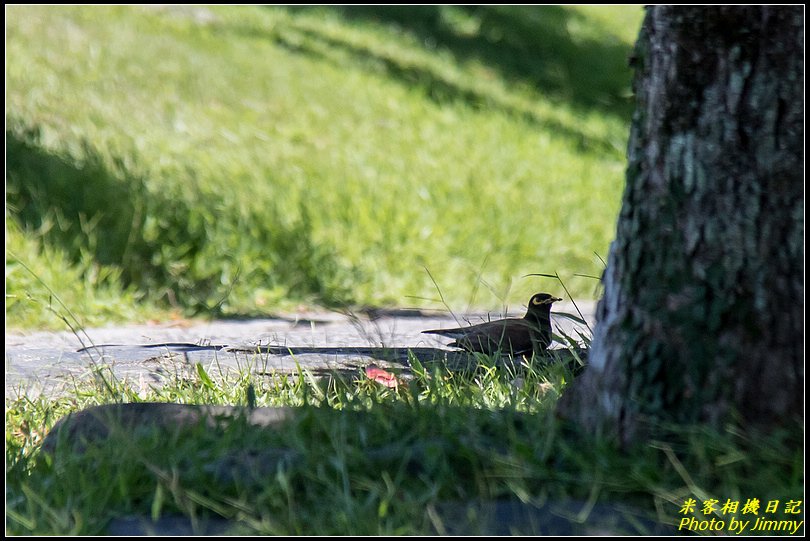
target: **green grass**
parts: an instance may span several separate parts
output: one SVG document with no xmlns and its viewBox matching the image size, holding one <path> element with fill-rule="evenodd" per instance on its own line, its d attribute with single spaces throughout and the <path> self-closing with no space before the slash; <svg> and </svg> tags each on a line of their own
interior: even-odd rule
<svg viewBox="0 0 810 541">
<path fill-rule="evenodd" d="M 7 9 L 7 205 L 15 251 L 7 256 L 13 268 L 17 259 L 42 275 L 64 274 L 53 291 L 62 297 L 97 287 L 92 269 L 107 269 L 100 300 L 120 290 L 120 302 L 77 304 L 87 321 L 140 319 L 144 310 L 163 318 L 167 309 L 217 316 L 264 315 L 300 305 L 440 305 L 431 274 L 453 306 L 517 304 L 554 283 L 524 274 L 560 272 L 578 298 L 593 295 L 594 282 L 574 274 L 598 274 L 614 229 L 622 185 L 630 106 L 628 56 L 643 13 L 640 7 L 342 8 L 217 7 L 197 8 L 16 6 Z M 59 326 L 28 277 L 7 268 L 7 288 L 17 299 L 6 312 L 12 327 Z"/>
<path fill-rule="evenodd" d="M 144 300 L 143 292 L 138 292 L 134 286 L 123 287 L 121 283 L 121 271 L 120 267 L 100 265 L 86 250 L 78 261 L 71 261 L 64 251 L 33 236 L 23 234 L 15 222 L 9 221 L 6 228 L 6 291 L 5 308 L 8 326 L 36 326 L 66 330 L 69 326 L 99 326 L 111 320 L 121 319 L 147 321 L 157 317 L 167 317 L 171 314 Z"/>
<path fill-rule="evenodd" d="M 767 436 L 729 426 L 720 432 L 699 428 L 658 428 L 656 439 L 619 451 L 609 442 L 573 432 L 553 416 L 554 403 L 573 375 L 566 365 L 545 365 L 532 361 L 515 368 L 497 366 L 483 356 L 476 368 L 454 373 L 441 366 L 414 366 L 414 379 L 396 389 L 387 389 L 358 374 L 353 378 L 312 378 L 307 375 L 258 377 L 245 373 L 224 375 L 213 370 L 180 374 L 161 388 L 144 389 L 131 382 L 78 382 L 75 394 L 58 400 L 24 397 L 6 403 L 7 534 L 101 534 L 115 517 L 144 516 L 224 517 L 233 521 L 233 532 L 271 534 L 419 534 L 450 527 L 437 521 L 435 511 L 444 505 L 485 500 L 516 500 L 538 504 L 574 499 L 586 510 L 597 503 L 628 505 L 644 512 L 655 522 L 677 524 L 681 504 L 690 496 L 698 501 L 758 498 L 762 501 L 800 499 L 803 488 L 803 455 L 797 431 L 774 431 Z M 53 456 L 38 451 L 44 435 L 63 414 L 98 403 L 148 401 L 205 404 L 245 404 L 248 386 L 253 385 L 258 406 L 294 405 L 301 409 L 283 428 L 263 431 L 234 422 L 224 431 L 201 430 L 191 427 L 178 433 L 138 432 L 75 453 L 66 441 Z M 249 471 L 232 477 L 227 468 L 211 466 L 233 463 L 235 457 L 259 457 Z M 699 508 L 693 516 L 705 520 Z"/>
</svg>

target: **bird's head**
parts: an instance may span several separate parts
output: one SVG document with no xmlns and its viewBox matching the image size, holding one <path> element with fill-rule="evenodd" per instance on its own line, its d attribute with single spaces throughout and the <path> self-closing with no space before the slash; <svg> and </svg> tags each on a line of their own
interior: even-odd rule
<svg viewBox="0 0 810 541">
<path fill-rule="evenodd" d="M 547 293 L 538 293 L 533 295 L 529 302 L 529 310 L 536 309 L 542 307 L 550 307 L 551 304 L 557 301 L 561 301 L 562 299 L 553 296 Z"/>
</svg>

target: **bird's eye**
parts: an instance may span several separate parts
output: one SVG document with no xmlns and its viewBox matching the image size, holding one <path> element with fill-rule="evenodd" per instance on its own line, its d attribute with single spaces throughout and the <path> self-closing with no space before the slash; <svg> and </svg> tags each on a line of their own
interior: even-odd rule
<svg viewBox="0 0 810 541">
<path fill-rule="evenodd" d="M 533 305 L 538 305 L 542 304 L 542 302 L 539 297 L 533 297 L 531 302 L 532 302 Z"/>
</svg>

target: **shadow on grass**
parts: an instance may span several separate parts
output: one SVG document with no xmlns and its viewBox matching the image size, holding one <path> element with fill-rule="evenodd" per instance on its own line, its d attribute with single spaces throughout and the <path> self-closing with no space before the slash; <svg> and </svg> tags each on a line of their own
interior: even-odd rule
<svg viewBox="0 0 810 541">
<path fill-rule="evenodd" d="M 594 39 L 574 40 L 567 30 L 568 22 L 584 20 L 584 16 L 572 10 L 553 6 L 511 7 L 385 6 L 344 6 L 322 7 L 287 7 L 288 11 L 330 10 L 349 21 L 394 25 L 416 35 L 429 50 L 440 49 L 451 51 L 457 63 L 478 62 L 495 71 L 507 84 L 528 85 L 555 101 L 569 103 L 575 109 L 585 113 L 596 110 L 601 114 L 629 120 L 633 104 L 630 98 L 631 71 L 628 66 L 630 47 L 616 40 L 600 41 Z M 237 32 L 259 39 L 269 39 L 291 52 L 338 64 L 346 64 L 348 58 L 352 67 L 384 72 L 391 79 L 409 87 L 422 89 L 427 98 L 439 104 L 461 101 L 475 108 L 497 110 L 566 138 L 581 151 L 592 149 L 614 152 L 625 143 L 597 137 L 551 119 L 538 116 L 535 111 L 499 94 L 494 94 L 423 62 L 404 59 L 368 45 L 353 43 L 313 26 L 294 25 L 290 27 L 276 27 L 268 33 L 246 25 L 235 28 Z M 475 22 L 476 32 L 463 32 L 449 21 L 448 13 L 464 13 Z"/>
<path fill-rule="evenodd" d="M 105 265 L 129 265 L 135 262 L 127 251 L 131 244 L 130 239 L 142 227 L 140 223 L 144 196 L 144 179 L 125 178 L 110 171 L 96 151 L 85 141 L 76 152 L 82 155 L 81 161 L 47 151 L 36 144 L 41 136 L 35 128 L 19 133 L 13 130 L 6 130 L 7 175 L 7 201 L 11 215 L 26 229 L 40 232 L 48 241 L 62 249 L 75 261 L 79 261 L 83 253 L 90 252 L 98 263 Z M 137 279 L 130 270 L 127 277 L 132 281 Z M 150 272 L 138 266 L 142 272 Z"/>
<path fill-rule="evenodd" d="M 317 244 L 312 234 L 312 223 L 306 208 L 299 209 L 299 219 L 282 221 L 279 209 L 271 208 L 248 212 L 223 207 L 221 195 L 200 190 L 194 171 L 187 170 L 172 183 L 151 182 L 148 177 L 136 175 L 139 158 L 122 156 L 105 157 L 88 141 L 79 142 L 69 153 L 44 148 L 38 126 L 21 126 L 6 129 L 7 171 L 7 202 L 10 219 L 18 221 L 23 230 L 62 250 L 70 260 L 91 272 L 95 264 L 120 267 L 123 286 L 134 286 L 154 300 L 217 317 L 224 315 L 222 306 L 236 280 L 242 280 L 240 287 L 282 286 L 293 296 L 313 297 L 329 308 L 346 306 L 348 293 L 335 287 L 338 274 L 351 271 L 341 268 L 331 247 Z M 244 267 L 250 270 L 232 277 L 227 270 Z M 238 253 L 231 248 L 235 244 L 244 250 Z"/>
<path fill-rule="evenodd" d="M 180 248 L 192 258 L 205 242 L 205 231 L 190 224 L 191 209 L 181 200 L 148 193 L 147 179 L 132 175 L 122 156 L 106 161 L 89 141 L 82 141 L 70 154 L 54 152 L 40 146 L 41 134 L 36 126 L 18 130 L 6 130 L 7 168 L 7 198 L 11 218 L 18 220 L 24 230 L 35 233 L 44 241 L 60 249 L 75 263 L 110 265 L 121 268 L 124 285 L 133 284 L 144 290 L 166 288 L 172 281 L 171 273 L 162 265 L 159 252 L 161 245 Z M 152 227 L 148 224 L 154 216 L 158 218 Z"/>
<path fill-rule="evenodd" d="M 42 448 L 51 459 L 37 461 L 27 485 L 59 487 L 43 493 L 43 500 L 57 500 L 109 483 L 127 489 L 91 512 L 93 501 L 83 495 L 71 503 L 74 510 L 83 504 L 91 522 L 120 516 L 115 510 L 124 506 L 137 517 L 147 517 L 154 485 L 170 486 L 174 497 L 151 509 L 151 518 L 168 517 L 158 527 L 164 534 L 183 514 L 192 519 L 187 529 L 200 533 L 195 518 L 213 520 L 218 527 L 248 525 L 266 534 L 286 531 L 373 533 L 393 521 L 406 531 L 457 534 L 485 533 L 503 535 L 518 533 L 548 534 L 667 533 L 673 529 L 660 523 L 646 498 L 629 498 L 631 506 L 585 500 L 596 485 L 610 492 L 611 480 L 621 477 L 632 459 L 609 451 L 606 445 L 572 433 L 550 415 L 529 414 L 509 409 L 485 410 L 442 404 L 376 403 L 372 409 L 346 410 L 310 406 L 273 408 L 155 403 L 109 404 L 87 408 L 62 418 L 48 434 Z M 365 512 L 385 504 L 387 493 L 378 489 L 386 479 L 402 496 L 388 516 Z M 333 525 L 322 504 L 328 501 L 360 522 Z M 270 511 L 286 521 L 242 523 L 241 519 Z M 581 479 L 591 468 L 598 468 L 600 480 Z M 17 471 L 11 474 L 14 490 L 24 473 Z M 529 501 L 515 496 L 516 491 L 535 496 Z M 513 480 L 504 486 L 497 481 L 504 477 Z M 187 499 L 186 492 L 205 496 Z"/>
<path fill-rule="evenodd" d="M 615 38 L 575 38 L 569 30 L 572 25 L 585 24 L 586 16 L 574 10 L 558 6 L 337 6 L 329 8 L 348 20 L 389 24 L 416 35 L 428 49 L 448 49 L 460 63 L 476 61 L 499 73 L 508 83 L 529 84 L 539 91 L 561 100 L 569 101 L 575 108 L 585 110 L 597 109 L 604 114 L 629 118 L 633 108 L 629 96 L 631 77 L 628 61 L 630 47 Z M 413 74 L 401 73 L 405 82 L 413 82 Z M 437 80 L 435 89 L 440 96 L 445 90 Z M 304 10 L 314 8 L 290 8 Z"/>
<path fill-rule="evenodd" d="M 570 101 L 575 107 L 589 109 L 596 108 L 607 114 L 629 117 L 632 105 L 626 97 L 630 84 L 630 72 L 627 61 L 630 49 L 618 40 L 574 39 L 568 29 L 573 24 L 585 22 L 586 17 L 577 11 L 559 6 L 465 6 L 454 8 L 447 6 L 353 6 L 333 8 L 348 19 L 378 21 L 396 25 L 419 36 L 425 44 L 448 49 L 462 62 L 476 60 L 499 72 L 506 81 L 528 82 L 541 91 Z M 453 10 L 460 12 L 454 18 Z"/>
<path fill-rule="evenodd" d="M 530 110 L 507 102 L 500 97 L 483 93 L 478 89 L 466 86 L 427 66 L 405 64 L 394 58 L 380 55 L 371 49 L 357 46 L 308 30 L 299 30 L 300 33 L 307 36 L 308 42 L 291 41 L 282 35 L 274 37 L 277 44 L 293 52 L 304 54 L 328 61 L 332 60 L 325 50 L 340 50 L 351 57 L 357 65 L 374 66 L 383 66 L 387 75 L 410 87 L 422 88 L 429 99 L 439 104 L 448 103 L 459 100 L 471 106 L 481 109 L 495 109 L 539 128 L 553 132 L 556 136 L 567 139 L 580 151 L 595 149 L 605 152 L 616 151 L 614 143 L 605 138 L 597 138 L 550 118 L 542 118 Z M 312 43 L 317 43 L 318 47 L 312 47 Z"/>
</svg>

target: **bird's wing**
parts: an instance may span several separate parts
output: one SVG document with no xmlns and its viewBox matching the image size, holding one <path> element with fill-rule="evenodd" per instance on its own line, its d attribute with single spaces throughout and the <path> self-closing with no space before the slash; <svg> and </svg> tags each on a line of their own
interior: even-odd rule
<svg viewBox="0 0 810 541">
<path fill-rule="evenodd" d="M 507 319 L 497 320 L 459 328 L 441 329 L 426 330 L 421 333 L 435 334 L 457 339 L 475 336 L 481 336 L 492 335 L 492 337 L 498 337 L 500 333 L 504 332 L 505 326 L 520 325 L 518 326 L 531 325 L 524 320 L 516 318 L 509 318 Z"/>
</svg>

